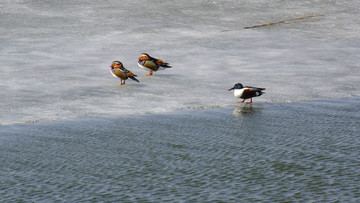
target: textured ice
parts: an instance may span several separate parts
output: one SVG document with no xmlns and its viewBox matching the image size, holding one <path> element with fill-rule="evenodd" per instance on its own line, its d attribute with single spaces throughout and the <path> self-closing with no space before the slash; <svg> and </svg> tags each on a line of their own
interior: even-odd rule
<svg viewBox="0 0 360 203">
<path fill-rule="evenodd" d="M 183 0 L 172 2 L 131 0 L 127 1 L 86 2 L 82 1 L 63 2 L 59 1 L 3 1 L 0 10 L 0 82 L 0 124 L 32 122 L 90 115 L 120 115 L 156 113 L 181 109 L 201 109 L 222 107 L 235 104 L 237 100 L 226 90 L 239 81 L 245 85 L 265 87 L 267 92 L 253 102 L 290 102 L 315 99 L 322 97 L 333 97 L 337 98 L 359 96 L 360 32 L 360 3 L 354 0 L 348 1 L 267 1 L 263 0 L 251 1 L 187 1 Z M 156 73 L 151 77 L 143 76 L 147 73 L 137 66 L 137 58 L 143 51 L 160 58 L 173 65 L 172 69 Z M 118 81 L 109 72 L 109 66 L 112 60 L 121 60 L 128 69 L 139 75 L 140 85 L 130 80 L 123 86 L 117 86 Z M 252 29 L 243 29 L 244 27 L 322 13 L 323 17 L 310 18 L 272 26 Z"/>
</svg>

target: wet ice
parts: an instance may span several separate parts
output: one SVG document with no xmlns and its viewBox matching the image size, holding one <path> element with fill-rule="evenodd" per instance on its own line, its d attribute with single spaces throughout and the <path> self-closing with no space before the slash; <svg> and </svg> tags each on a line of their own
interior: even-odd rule
<svg viewBox="0 0 360 203">
<path fill-rule="evenodd" d="M 6 1 L 1 9 L 1 92 L 1 124 L 6 124 L 38 120 L 49 120 L 90 115 L 123 115 L 164 112 L 180 109 L 224 107 L 236 103 L 236 98 L 226 90 L 238 81 L 246 85 L 266 87 L 268 93 L 254 102 L 289 102 L 315 99 L 322 97 L 345 97 L 360 96 L 357 86 L 359 75 L 359 22 L 358 1 L 329 2 L 309 1 L 279 1 L 270 3 L 266 1 L 249 1 L 206 1 L 192 2 L 184 1 L 155 3 L 138 1 L 119 2 L 111 1 L 107 3 L 74 1 L 72 4 L 63 2 Z M 150 77 L 143 76 L 147 73 L 137 67 L 137 57 L 142 51 L 170 62 L 173 68 Z M 112 60 L 120 60 L 139 77 L 140 84 L 129 82 L 123 87 L 115 86 L 118 81 L 109 74 L 109 66 Z M 255 29 L 243 29 L 243 27 L 302 16 L 308 14 L 322 14 L 326 16 Z"/>
</svg>

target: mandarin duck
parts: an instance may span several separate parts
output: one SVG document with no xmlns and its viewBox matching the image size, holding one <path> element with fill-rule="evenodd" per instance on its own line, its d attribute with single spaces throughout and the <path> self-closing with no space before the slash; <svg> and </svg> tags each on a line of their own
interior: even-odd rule
<svg viewBox="0 0 360 203">
<path fill-rule="evenodd" d="M 172 67 L 168 64 L 170 63 L 165 63 L 163 60 L 151 57 L 150 55 L 146 53 L 142 53 L 138 59 L 138 63 L 139 67 L 150 72 L 145 76 L 149 76 L 153 74 L 153 71 L 162 70 L 169 68 L 171 68 Z"/>
<path fill-rule="evenodd" d="M 121 85 L 125 84 L 125 81 L 129 78 L 137 82 L 139 82 L 140 81 L 135 78 L 137 75 L 134 74 L 130 71 L 126 69 L 120 61 L 113 61 L 111 67 L 110 71 L 114 77 L 119 78 L 120 78 L 120 83 L 116 85 Z"/>
</svg>

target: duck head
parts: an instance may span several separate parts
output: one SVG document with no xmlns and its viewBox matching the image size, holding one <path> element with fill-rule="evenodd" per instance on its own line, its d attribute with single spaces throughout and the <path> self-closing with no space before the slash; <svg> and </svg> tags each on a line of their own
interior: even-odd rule
<svg viewBox="0 0 360 203">
<path fill-rule="evenodd" d="M 113 61 L 111 66 L 109 67 L 118 68 L 122 68 L 123 66 L 123 64 L 119 61 Z"/>
<path fill-rule="evenodd" d="M 234 89 L 242 89 L 243 87 L 244 86 L 240 83 L 236 83 L 233 87 L 228 90 L 230 91 Z"/>
<path fill-rule="evenodd" d="M 149 54 L 145 53 L 142 53 L 138 59 L 141 60 L 147 60 L 151 58 Z"/>
</svg>

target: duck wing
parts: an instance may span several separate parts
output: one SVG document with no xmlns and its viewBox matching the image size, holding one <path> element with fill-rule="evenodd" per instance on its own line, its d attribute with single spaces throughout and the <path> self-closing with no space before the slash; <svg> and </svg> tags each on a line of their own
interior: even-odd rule
<svg viewBox="0 0 360 203">
<path fill-rule="evenodd" d="M 149 59 L 151 60 L 156 64 L 158 65 L 156 66 L 160 66 L 166 68 L 171 68 L 171 65 L 170 67 L 169 63 L 164 62 L 163 60 L 152 57 Z"/>
<path fill-rule="evenodd" d="M 254 87 L 250 86 L 245 86 L 245 88 L 249 88 L 255 91 L 261 91 L 266 89 L 264 88 Z"/>
</svg>

